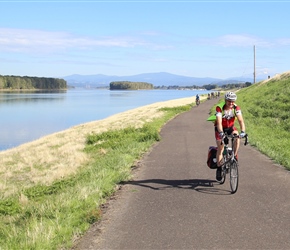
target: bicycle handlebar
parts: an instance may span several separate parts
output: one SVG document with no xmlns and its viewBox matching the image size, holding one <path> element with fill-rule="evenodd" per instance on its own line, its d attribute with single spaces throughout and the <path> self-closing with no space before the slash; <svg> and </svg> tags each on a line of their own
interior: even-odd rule
<svg viewBox="0 0 290 250">
<path fill-rule="evenodd" d="M 244 145 L 246 146 L 248 143 L 248 135 L 247 134 L 244 136 L 245 140 Z"/>
<path fill-rule="evenodd" d="M 226 139 L 231 138 L 241 138 L 240 135 L 236 134 L 232 134 L 228 135 L 226 132 L 225 135 L 221 142 L 221 146 L 224 142 L 225 138 L 228 138 Z M 248 143 L 248 136 L 246 133 L 245 136 L 242 138 L 245 138 L 245 142 L 244 145 L 246 146 Z M 228 144 L 227 142 L 226 144 Z"/>
</svg>

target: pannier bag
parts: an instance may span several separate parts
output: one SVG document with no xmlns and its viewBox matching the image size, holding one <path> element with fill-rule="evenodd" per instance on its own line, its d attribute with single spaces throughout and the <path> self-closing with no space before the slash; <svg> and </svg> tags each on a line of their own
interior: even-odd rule
<svg viewBox="0 0 290 250">
<path fill-rule="evenodd" d="M 208 167 L 212 169 L 216 169 L 217 167 L 217 158 L 216 160 L 217 147 L 213 146 L 210 146 L 208 150 L 208 156 L 207 163 Z"/>
</svg>

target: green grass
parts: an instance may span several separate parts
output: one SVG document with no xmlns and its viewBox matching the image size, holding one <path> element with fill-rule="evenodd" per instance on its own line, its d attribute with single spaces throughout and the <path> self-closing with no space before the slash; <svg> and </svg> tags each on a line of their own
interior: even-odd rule
<svg viewBox="0 0 290 250">
<path fill-rule="evenodd" d="M 246 131 L 249 136 L 249 141 L 251 145 L 255 147 L 261 152 L 271 158 L 275 162 L 290 170 L 290 152 L 289 148 L 290 136 L 290 76 L 284 73 L 279 80 L 274 78 L 266 82 L 259 82 L 247 88 L 243 88 L 237 92 L 238 99 L 236 103 L 241 107 L 246 126 Z M 210 109 L 210 114 L 215 114 L 215 105 Z M 237 128 L 239 128 L 238 122 L 236 124 Z"/>
<path fill-rule="evenodd" d="M 80 236 L 89 228 L 91 224 L 97 221 L 101 215 L 101 205 L 116 191 L 116 185 L 131 178 L 132 168 L 136 162 L 155 142 L 160 140 L 159 132 L 162 126 L 168 121 L 180 113 L 190 110 L 191 106 L 187 105 L 182 107 L 170 108 L 163 108 L 164 113 L 163 117 L 156 119 L 140 128 L 129 127 L 121 130 L 110 131 L 100 134 L 92 134 L 88 136 L 85 151 L 90 157 L 90 162 L 86 165 L 81 167 L 76 174 L 54 182 L 50 185 L 36 185 L 30 188 L 23 189 L 19 194 L 0 199 L 0 249 L 68 249 L 72 247 L 74 240 Z"/>
<path fill-rule="evenodd" d="M 255 146 L 260 151 L 268 156 L 275 161 L 275 162 L 284 166 L 288 169 L 290 169 L 290 152 L 289 148 L 290 136 L 290 102 L 289 98 L 290 94 L 290 77 L 283 77 L 279 80 L 273 79 L 264 84 L 261 82 L 239 91 L 238 94 L 238 99 L 237 103 L 241 106 L 244 118 L 246 123 L 247 131 L 251 145 Z"/>
</svg>

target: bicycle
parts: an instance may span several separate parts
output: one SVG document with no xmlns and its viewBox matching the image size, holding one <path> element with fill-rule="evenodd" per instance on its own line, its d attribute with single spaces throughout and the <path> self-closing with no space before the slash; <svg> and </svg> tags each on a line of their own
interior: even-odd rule
<svg viewBox="0 0 290 250">
<path fill-rule="evenodd" d="M 200 100 L 198 98 L 196 101 L 196 106 L 199 106 L 200 102 Z"/>
<path fill-rule="evenodd" d="M 230 182 L 231 192 L 232 194 L 236 193 L 237 189 L 238 189 L 239 179 L 238 167 L 239 165 L 237 160 L 233 153 L 235 149 L 235 143 L 234 143 L 237 138 L 240 138 L 240 136 L 236 134 L 230 135 L 225 134 L 225 135 L 221 143 L 224 144 L 223 159 L 223 165 L 220 167 L 222 168 L 221 173 L 222 177 L 221 181 L 218 182 L 223 185 L 226 179 L 226 175 L 229 173 L 230 178 Z M 244 145 L 248 145 L 248 136 L 247 134 L 244 136 L 245 140 Z M 230 140 L 230 144 L 229 146 L 229 142 Z"/>
</svg>

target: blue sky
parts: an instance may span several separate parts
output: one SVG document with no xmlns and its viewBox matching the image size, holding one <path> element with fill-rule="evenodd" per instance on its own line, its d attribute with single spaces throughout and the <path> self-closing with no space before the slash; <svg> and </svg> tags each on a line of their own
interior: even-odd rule
<svg viewBox="0 0 290 250">
<path fill-rule="evenodd" d="M 0 0 L 0 75 L 11 75 L 49 77 L 62 77 L 74 74 L 88 75 L 99 74 L 123 76 L 145 73 L 162 72 L 195 77 L 211 77 L 224 79 L 238 76 L 253 77 L 254 67 L 254 45 L 256 53 L 256 70 L 257 78 L 264 78 L 285 72 L 290 70 L 290 1 L 153 1 L 37 1 L 6 1 Z"/>
</svg>

